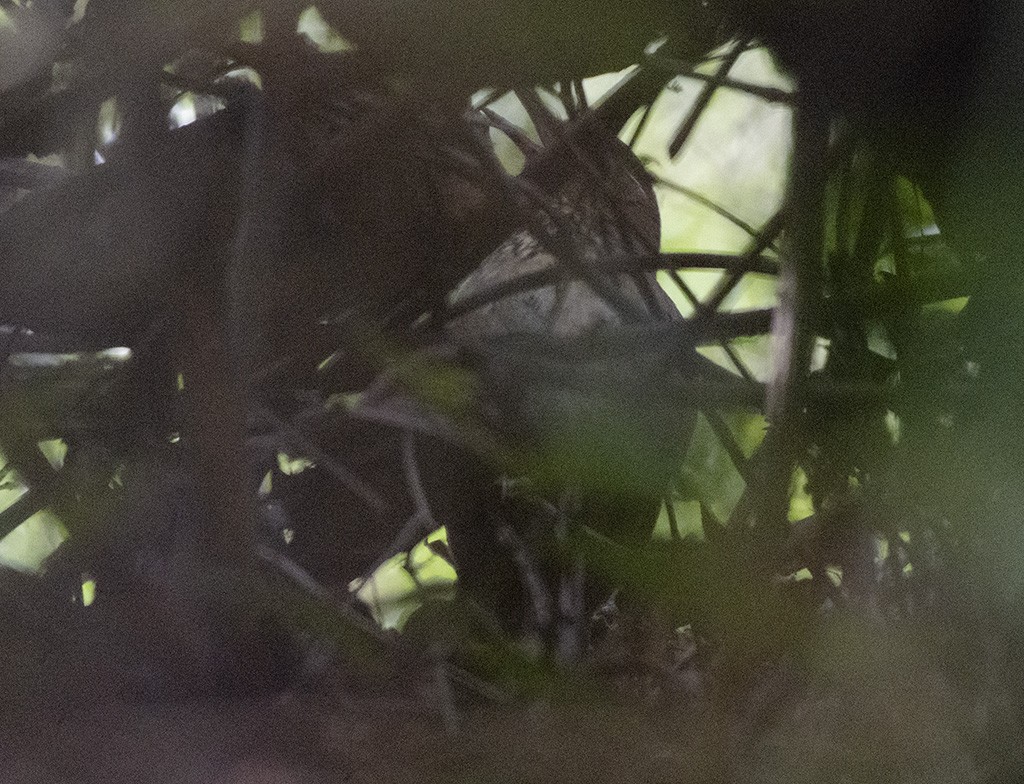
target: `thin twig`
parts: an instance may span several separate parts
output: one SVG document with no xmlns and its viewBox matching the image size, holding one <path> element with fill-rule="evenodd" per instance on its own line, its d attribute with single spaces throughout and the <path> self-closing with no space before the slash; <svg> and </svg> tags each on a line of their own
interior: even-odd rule
<svg viewBox="0 0 1024 784">
<path fill-rule="evenodd" d="M 430 530 L 434 530 L 439 527 L 432 512 L 428 497 L 424 489 L 418 463 L 415 452 L 415 434 L 408 430 L 403 433 L 402 444 L 402 464 L 407 488 L 414 503 L 416 514 L 421 524 Z"/>
<path fill-rule="evenodd" d="M 624 274 L 665 270 L 677 276 L 679 269 L 722 269 L 727 271 L 738 270 L 767 274 L 777 274 L 778 266 L 774 259 L 764 256 L 749 259 L 731 254 L 699 253 L 661 253 L 663 254 L 611 255 L 596 262 L 592 267 L 611 273 Z M 460 297 L 456 302 L 449 304 L 444 314 L 444 320 L 453 319 L 502 299 L 562 282 L 567 279 L 567 270 L 553 267 L 523 273 L 509 280 L 504 280 Z"/>
<path fill-rule="evenodd" d="M 751 480 L 747 458 L 743 453 L 732 432 L 718 411 L 710 408 L 703 408 L 702 412 L 716 436 L 722 445 L 740 476 L 749 484 Z"/>
<path fill-rule="evenodd" d="M 556 95 L 566 113 L 567 118 L 570 120 L 574 119 L 578 114 L 577 107 L 573 101 L 573 88 L 570 82 L 563 82 L 559 83 Z"/>
<path fill-rule="evenodd" d="M 438 651 L 433 669 L 433 676 L 434 688 L 438 703 L 438 707 L 448 736 L 454 736 L 458 734 L 460 723 L 460 715 L 455 700 L 448 671 L 445 665 L 449 651 Z"/>
<path fill-rule="evenodd" d="M 655 186 L 661 186 L 680 194 L 714 212 L 735 225 L 752 237 L 757 237 L 759 232 L 755 227 L 720 205 L 715 201 L 684 185 L 669 180 L 659 175 L 653 175 L 655 180 Z"/>
<path fill-rule="evenodd" d="M 631 149 L 635 149 L 639 141 L 647 127 L 652 113 L 654 103 L 653 101 L 641 107 L 641 114 L 635 129 L 629 139 L 627 144 Z"/>
<path fill-rule="evenodd" d="M 669 526 L 671 540 L 675 542 L 683 541 L 675 509 L 673 494 L 669 492 L 662 501 L 665 505 Z"/>
<path fill-rule="evenodd" d="M 519 350 L 528 353 L 547 354 L 551 357 L 584 362 L 609 359 L 645 352 L 654 352 L 680 345 L 702 345 L 730 338 L 762 335 L 770 331 L 773 309 L 759 309 L 751 311 L 732 313 L 716 313 L 698 321 L 681 320 L 617 326 L 597 333 L 589 333 L 572 338 L 541 333 L 511 334 L 492 338 L 488 344 L 496 349 L 512 352 Z"/>
<path fill-rule="evenodd" d="M 351 633 L 358 633 L 364 640 L 368 640 L 385 649 L 401 651 L 407 657 L 418 653 L 398 637 L 384 632 L 381 628 L 353 610 L 350 602 L 343 601 L 321 586 L 300 566 L 285 556 L 268 547 L 259 547 L 257 555 L 281 574 L 301 593 L 290 596 L 278 596 L 268 600 L 280 605 L 283 598 L 285 606 L 300 603 L 299 608 L 291 610 L 297 620 L 308 626 L 312 617 L 315 626 L 323 627 L 323 620 L 327 620 L 331 626 L 327 639 L 340 643 L 349 654 L 353 653 Z M 508 702 L 511 695 L 497 687 L 486 682 L 462 668 L 449 662 L 441 662 L 447 677 L 487 700 L 495 702 Z M 344 625 L 344 637 L 340 637 L 337 632 L 337 621 Z"/>
<path fill-rule="evenodd" d="M 663 73 L 642 65 L 632 70 L 596 101 L 591 104 L 587 112 L 582 114 L 573 127 L 586 136 L 587 127 L 594 124 L 601 125 L 613 133 L 617 133 L 636 111 L 637 107 L 649 104 L 660 95 L 667 81 Z"/>
<path fill-rule="evenodd" d="M 55 492 L 59 489 L 54 486 L 39 489 L 31 488 L 20 496 L 15 502 L 0 512 L 0 540 L 19 526 L 31 516 L 49 505 Z M 58 485 L 55 480 L 51 485 Z"/>
<path fill-rule="evenodd" d="M 751 266 L 757 260 L 761 259 L 762 255 L 767 249 L 771 248 L 782 231 L 786 215 L 784 209 L 780 209 L 769 219 L 754 237 L 752 243 L 737 261 L 737 263 L 719 283 L 706 302 L 707 308 L 711 311 L 716 311 L 725 299 L 733 290 L 747 272 L 752 271 Z"/>
<path fill-rule="evenodd" d="M 533 90 L 529 89 L 514 90 L 516 96 L 526 111 L 544 147 L 554 147 L 562 137 L 563 124 Z"/>
<path fill-rule="evenodd" d="M 541 145 L 533 141 L 527 133 L 521 128 L 486 106 L 478 111 L 485 118 L 487 126 L 495 128 L 509 138 L 524 155 L 529 158 L 540 153 L 544 149 Z"/>
<path fill-rule="evenodd" d="M 479 110 L 484 108 L 501 98 L 507 91 L 503 89 L 491 88 L 478 100 L 473 102 L 472 108 L 475 110 Z"/>
<path fill-rule="evenodd" d="M 677 269 L 673 269 L 670 274 L 673 281 L 676 286 L 681 292 L 693 308 L 695 312 L 699 312 L 704 308 L 703 304 L 685 281 L 681 273 Z"/>
<path fill-rule="evenodd" d="M 707 108 L 715 92 L 745 49 L 746 41 L 737 41 L 721 61 L 713 79 L 707 81 L 673 137 L 668 147 L 669 158 L 674 158 L 679 152 L 691 135 L 697 123 Z"/>
<path fill-rule="evenodd" d="M 318 446 L 296 426 L 284 420 L 268 408 L 260 407 L 256 409 L 256 417 L 266 425 L 275 429 L 281 436 L 283 441 L 315 462 L 324 470 L 368 505 L 376 515 L 383 517 L 388 512 L 389 504 L 374 488 Z"/>
<path fill-rule="evenodd" d="M 705 74 L 694 70 L 694 66 L 689 63 L 665 56 L 655 56 L 648 59 L 652 65 L 671 72 L 682 78 L 688 78 L 707 83 L 715 88 L 723 88 L 743 92 L 770 103 L 780 103 L 792 106 L 795 102 L 794 93 L 784 89 L 766 86 L 715 74 Z"/>
<path fill-rule="evenodd" d="M 319 583 L 298 563 L 266 544 L 259 544 L 256 548 L 258 557 L 312 596 L 322 600 L 334 600 L 332 593 Z"/>
<path fill-rule="evenodd" d="M 719 344 L 737 371 L 744 380 L 751 383 L 756 383 L 756 380 L 750 370 L 741 359 L 729 341 L 723 339 Z"/>
<path fill-rule="evenodd" d="M 586 111 L 589 109 L 589 103 L 586 94 L 584 85 L 582 80 L 577 78 L 571 81 L 576 101 L 576 105 L 579 110 Z"/>
<path fill-rule="evenodd" d="M 530 599 L 534 614 L 534 619 L 539 629 L 549 628 L 553 618 L 553 602 L 538 564 L 530 551 L 514 529 L 510 526 L 500 526 L 497 532 L 498 544 L 510 551 L 519 571 L 524 588 Z"/>
</svg>

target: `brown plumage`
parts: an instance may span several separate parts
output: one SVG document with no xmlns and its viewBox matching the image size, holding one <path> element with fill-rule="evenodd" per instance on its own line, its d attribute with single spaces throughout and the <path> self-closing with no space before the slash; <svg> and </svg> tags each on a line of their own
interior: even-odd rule
<svg viewBox="0 0 1024 784">
<path fill-rule="evenodd" d="M 480 489 L 476 516 L 446 521 L 463 588 L 515 625 L 531 613 L 523 591 L 522 553 L 510 552 L 506 530 L 512 529 L 550 576 L 555 521 L 540 509 L 573 496 L 576 521 L 624 544 L 640 546 L 650 537 L 658 507 L 688 442 L 695 415 L 672 404 L 664 384 L 686 364 L 678 346 L 638 347 L 623 356 L 602 353 L 601 340 L 622 328 L 679 318 L 678 313 L 658 284 L 654 272 L 621 272 L 631 259 L 657 254 L 660 238 L 658 207 L 649 178 L 629 149 L 610 134 L 575 155 L 578 174 L 555 192 L 536 198 L 538 209 L 528 224 L 509 237 L 452 293 L 451 304 L 456 310 L 484 292 L 512 288 L 525 277 L 550 275 L 542 285 L 508 294 L 459 315 L 447 325 L 446 337 L 471 356 L 479 379 L 478 415 L 496 436 L 499 471 L 525 492 L 501 499 L 493 480 Z"/>
</svg>

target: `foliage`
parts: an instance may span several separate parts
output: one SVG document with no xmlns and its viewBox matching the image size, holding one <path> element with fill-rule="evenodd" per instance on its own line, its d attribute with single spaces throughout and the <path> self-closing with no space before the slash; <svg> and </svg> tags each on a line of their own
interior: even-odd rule
<svg viewBox="0 0 1024 784">
<path fill-rule="evenodd" d="M 562 756 L 577 760 L 563 780 L 633 769 L 643 779 L 932 781 L 1008 774 L 1019 760 L 1021 535 L 1020 280 L 1016 118 L 1019 86 L 1003 84 L 1021 57 L 996 34 L 1017 19 L 997 4 L 975 17 L 961 3 L 791 2 L 648 3 L 644 10 L 593 0 L 544 6 L 520 2 L 378 4 L 165 0 L 136 4 L 0 3 L 0 251 L 5 360 L 0 385 L 0 447 L 7 458 L 0 549 L 10 567 L 0 573 L 0 689 L 11 708 L 9 722 L 98 705 L 307 689 L 311 715 L 326 696 L 354 700 L 360 684 L 406 692 L 414 682 L 451 734 L 475 711 L 489 718 L 439 760 L 414 719 L 396 720 L 429 777 L 544 778 Z M 533 709 L 539 729 L 579 725 L 559 746 L 518 727 L 503 771 L 472 751 L 492 748 Z M 663 734 L 678 726 L 664 771 L 630 733 Z M 603 706 L 580 722 L 575 705 Z"/>
</svg>

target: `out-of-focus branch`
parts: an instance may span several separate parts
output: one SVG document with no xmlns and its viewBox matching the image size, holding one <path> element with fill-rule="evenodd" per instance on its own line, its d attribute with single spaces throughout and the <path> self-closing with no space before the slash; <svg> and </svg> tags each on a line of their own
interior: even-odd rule
<svg viewBox="0 0 1024 784">
<path fill-rule="evenodd" d="M 767 530 L 782 529 L 787 521 L 789 478 L 802 440 L 801 415 L 819 311 L 822 305 L 824 234 L 824 203 L 828 169 L 830 119 L 814 86 L 803 85 L 797 99 L 794 134 L 794 152 L 787 205 L 789 225 L 782 261 L 778 304 L 772 326 L 775 354 L 775 374 L 768 387 L 767 414 L 776 435 L 775 448 L 763 479 L 763 507 L 760 511 L 761 521 Z"/>
</svg>

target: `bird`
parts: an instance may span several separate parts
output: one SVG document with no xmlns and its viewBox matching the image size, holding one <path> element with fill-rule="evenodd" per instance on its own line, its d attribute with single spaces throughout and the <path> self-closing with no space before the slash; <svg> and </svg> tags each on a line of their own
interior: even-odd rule
<svg viewBox="0 0 1024 784">
<path fill-rule="evenodd" d="M 495 613 L 510 631 L 562 624 L 584 628 L 583 618 L 567 618 L 568 607 L 557 612 L 560 559 L 555 553 L 560 525 L 583 524 L 623 545 L 641 548 L 650 537 L 661 501 L 686 449 L 696 414 L 674 403 L 664 389 L 670 377 L 687 371 L 687 345 L 635 343 L 626 353 L 608 350 L 601 344 L 624 328 L 662 324 L 681 318 L 651 270 L 629 270 L 629 260 L 657 256 L 660 240 L 660 219 L 651 179 L 631 149 L 607 131 L 570 152 L 577 174 L 549 193 L 534 193 L 536 207 L 523 226 L 515 231 L 454 289 L 448 302 L 455 315 L 444 327 L 444 339 L 476 374 L 474 414 L 497 446 L 487 456 L 490 472 L 475 466 L 477 502 L 460 516 L 445 521 L 462 591 Z M 577 615 L 586 615 L 607 585 L 592 574 L 574 607 Z M 570 647 L 579 652 L 579 638 Z"/>
</svg>

